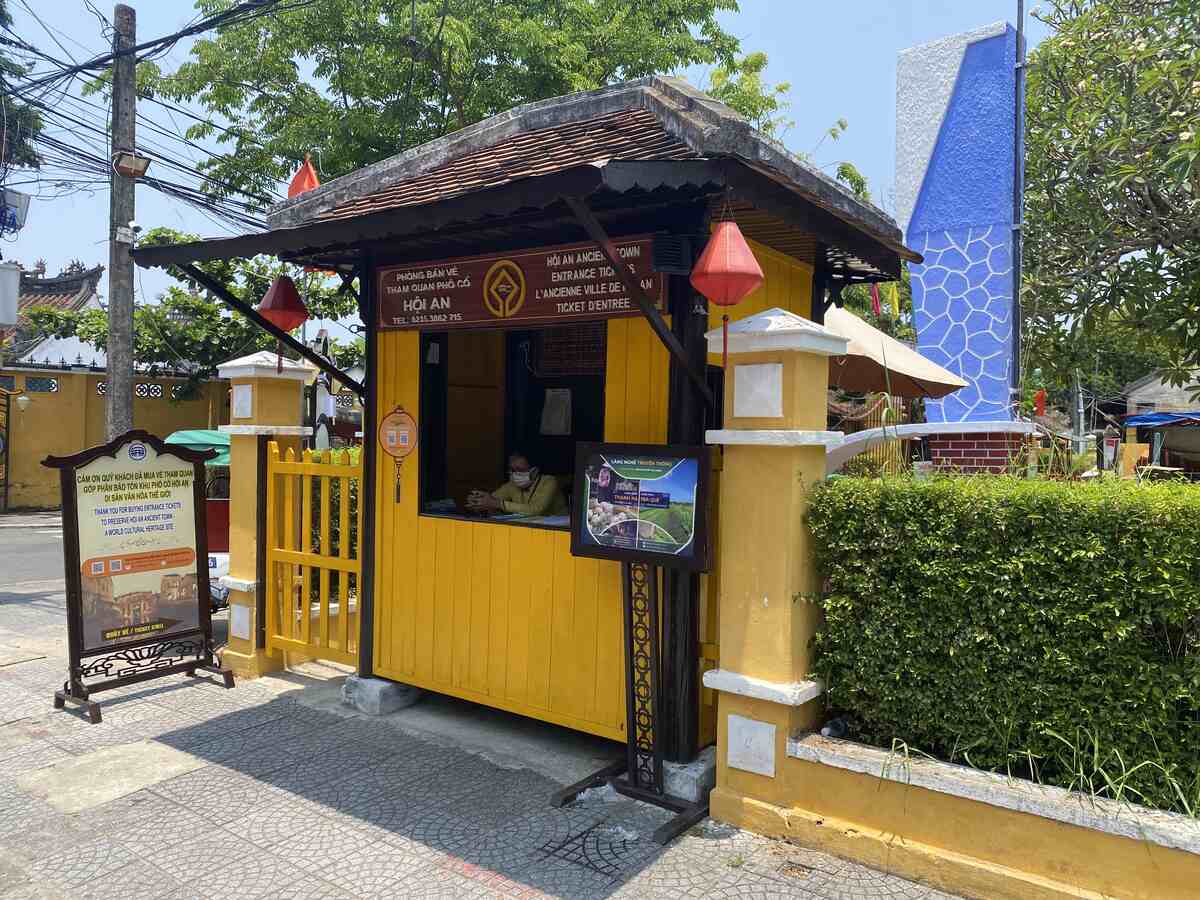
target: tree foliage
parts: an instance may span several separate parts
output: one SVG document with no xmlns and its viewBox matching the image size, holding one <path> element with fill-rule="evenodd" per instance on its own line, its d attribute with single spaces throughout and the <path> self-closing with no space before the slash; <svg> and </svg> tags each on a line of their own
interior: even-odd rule
<svg viewBox="0 0 1200 900">
<path fill-rule="evenodd" d="M 40 167 L 40 158 L 34 145 L 34 140 L 41 127 L 41 118 L 36 109 L 16 99 L 12 79 L 26 75 L 28 71 L 27 67 L 15 61 L 7 54 L 0 52 L 0 95 L 3 99 L 3 140 L 0 144 L 3 154 L 2 164 L 5 169 L 10 166 L 36 168 Z M 11 33 L 12 18 L 8 8 L 8 0 L 0 0 L 0 27 Z"/>
<path fill-rule="evenodd" d="M 142 92 L 202 104 L 220 123 L 196 123 L 188 133 L 193 140 L 213 138 L 229 151 L 204 163 L 211 177 L 253 195 L 262 195 L 291 174 L 305 153 L 317 148 L 323 177 L 341 175 L 525 102 L 694 65 L 732 65 L 739 41 L 717 25 L 717 12 L 737 10 L 736 0 L 416 0 L 414 20 L 410 0 L 317 0 L 196 41 L 190 59 L 170 74 L 144 62 L 138 77 Z M 234 0 L 197 0 L 199 9 L 208 14 L 228 8 Z"/>
<path fill-rule="evenodd" d="M 1027 200 L 1024 296 L 1028 357 L 1026 366 L 1063 379 L 1080 362 L 1089 370 L 1096 343 L 1125 346 L 1133 355 L 1162 352 L 1165 371 L 1177 385 L 1196 379 L 1193 370 L 1200 365 L 1200 40 L 1200 6 L 1193 0 L 1052 0 L 1040 16 L 1054 31 L 1031 55 L 1027 99 Z"/>
<path fill-rule="evenodd" d="M 758 51 L 717 67 L 711 77 L 708 93 L 743 114 L 758 131 L 778 140 L 796 123 L 785 116 L 790 104 L 787 95 L 791 88 L 790 83 L 782 82 L 769 86 L 762 77 L 768 62 L 767 54 Z"/>
</svg>

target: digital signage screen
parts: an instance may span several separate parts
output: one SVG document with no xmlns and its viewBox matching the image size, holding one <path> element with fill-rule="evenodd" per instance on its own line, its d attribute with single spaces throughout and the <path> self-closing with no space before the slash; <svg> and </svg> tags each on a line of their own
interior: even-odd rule
<svg viewBox="0 0 1200 900">
<path fill-rule="evenodd" d="M 577 450 L 571 529 L 573 555 L 637 562 L 702 571 L 708 568 L 707 493 L 709 466 L 706 446 L 581 443 Z"/>
</svg>

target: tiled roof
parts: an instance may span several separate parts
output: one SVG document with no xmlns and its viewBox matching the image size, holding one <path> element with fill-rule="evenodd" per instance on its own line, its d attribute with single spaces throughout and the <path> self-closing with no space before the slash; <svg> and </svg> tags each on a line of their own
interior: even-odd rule
<svg viewBox="0 0 1200 900">
<path fill-rule="evenodd" d="M 498 145 L 479 148 L 420 175 L 346 202 L 323 214 L 322 219 L 348 218 L 386 209 L 421 204 L 507 183 L 522 178 L 551 174 L 587 162 L 597 162 L 610 159 L 649 160 L 697 158 L 697 154 L 685 143 L 667 132 L 653 113 L 645 109 L 628 109 L 580 121 L 521 133 Z"/>
<path fill-rule="evenodd" d="M 64 310 L 73 310 L 81 308 L 93 295 L 103 270 L 103 266 L 97 266 L 89 270 L 50 278 L 39 278 L 31 273 L 21 273 L 18 311 L 37 306 L 49 306 Z"/>
<path fill-rule="evenodd" d="M 89 270 L 44 279 L 31 272 L 21 272 L 18 299 L 18 316 L 35 306 L 48 306 L 63 310 L 78 310 L 86 306 L 96 293 L 97 284 L 104 270 L 102 266 L 97 266 Z M 0 329 L 0 342 L 6 341 L 15 334 L 15 343 L 7 349 L 11 352 L 18 354 L 28 351 L 32 345 L 20 326 L 15 329 Z"/>
</svg>

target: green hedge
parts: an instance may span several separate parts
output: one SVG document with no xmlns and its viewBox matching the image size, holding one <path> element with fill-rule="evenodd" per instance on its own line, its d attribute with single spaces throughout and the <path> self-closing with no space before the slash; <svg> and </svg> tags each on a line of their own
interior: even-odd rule
<svg viewBox="0 0 1200 900">
<path fill-rule="evenodd" d="M 827 682 L 830 711 L 845 716 L 854 738 L 885 747 L 904 745 L 936 757 L 1200 816 L 1200 486 L 1120 483 L 1086 485 L 992 477 L 946 478 L 925 481 L 838 479 L 816 488 L 810 518 L 825 582 L 826 629 L 815 639 L 816 669 Z"/>
</svg>

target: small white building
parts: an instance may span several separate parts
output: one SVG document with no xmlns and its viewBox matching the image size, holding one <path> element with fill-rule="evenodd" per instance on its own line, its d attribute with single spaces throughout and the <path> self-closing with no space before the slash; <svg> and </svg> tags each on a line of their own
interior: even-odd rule
<svg viewBox="0 0 1200 900">
<path fill-rule="evenodd" d="M 1124 391 L 1127 403 L 1127 413 L 1131 415 L 1140 413 L 1189 411 L 1197 408 L 1200 404 L 1191 399 L 1196 388 L 1187 385 L 1178 387 L 1166 383 L 1160 373 L 1153 372 L 1125 386 Z M 1200 381 L 1200 369 L 1193 373 L 1192 386 Z"/>
</svg>

